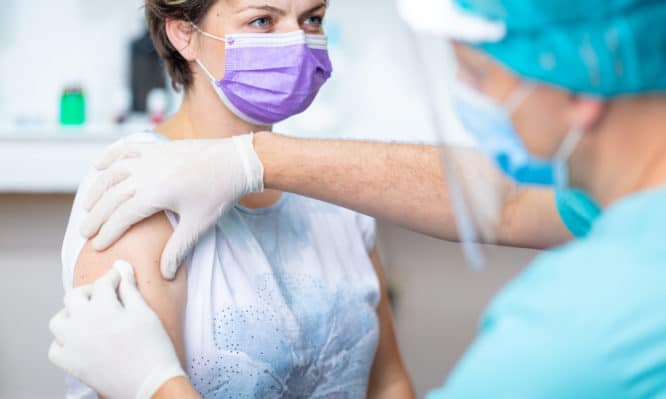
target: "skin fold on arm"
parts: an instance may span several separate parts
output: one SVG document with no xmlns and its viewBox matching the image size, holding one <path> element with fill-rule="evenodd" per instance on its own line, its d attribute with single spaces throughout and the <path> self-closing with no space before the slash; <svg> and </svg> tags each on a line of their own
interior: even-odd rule
<svg viewBox="0 0 666 399">
<path fill-rule="evenodd" d="M 121 259 L 128 261 L 134 266 L 138 287 L 150 307 L 157 313 L 173 343 L 182 365 L 184 348 L 183 339 L 183 322 L 187 291 L 187 278 L 185 268 L 181 268 L 174 281 L 165 281 L 160 274 L 160 258 L 163 248 L 173 231 L 172 227 L 164 213 L 159 213 L 133 227 L 125 236 L 106 251 L 102 252 L 95 251 L 90 242 L 87 242 L 78 259 L 74 276 L 74 287 L 92 283 L 108 271 L 116 260 Z"/>
<path fill-rule="evenodd" d="M 411 230 L 449 241 L 458 241 L 455 219 L 449 197 L 439 148 L 434 146 L 376 143 L 352 141 L 307 140 L 287 137 L 267 132 L 255 135 L 255 148 L 265 167 L 264 179 L 266 187 L 308 196 L 358 211 L 365 214 L 394 223 Z M 552 190 L 536 188 L 517 189 L 513 186 L 512 193 L 504 203 L 498 240 L 498 244 L 520 247 L 541 249 L 555 246 L 569 241 L 572 237 L 560 219 Z"/>
<path fill-rule="evenodd" d="M 392 312 L 388 297 L 388 293 L 381 263 L 376 248 L 371 255 L 371 259 L 378 277 L 380 284 L 381 300 L 377 310 L 380 330 L 379 342 L 370 378 L 368 399 L 410 399 L 415 398 L 411 382 L 402 360 L 399 349 L 395 332 Z"/>
</svg>

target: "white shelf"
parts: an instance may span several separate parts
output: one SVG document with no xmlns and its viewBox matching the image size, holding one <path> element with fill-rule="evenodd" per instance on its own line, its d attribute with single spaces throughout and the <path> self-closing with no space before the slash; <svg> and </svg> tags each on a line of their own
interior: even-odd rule
<svg viewBox="0 0 666 399">
<path fill-rule="evenodd" d="M 123 136 L 133 132 L 147 130 L 136 126 L 128 127 L 99 126 L 76 129 L 65 129 L 57 127 L 47 128 L 0 128 L 0 193 L 74 193 L 80 182 L 96 159 L 106 147 Z"/>
</svg>

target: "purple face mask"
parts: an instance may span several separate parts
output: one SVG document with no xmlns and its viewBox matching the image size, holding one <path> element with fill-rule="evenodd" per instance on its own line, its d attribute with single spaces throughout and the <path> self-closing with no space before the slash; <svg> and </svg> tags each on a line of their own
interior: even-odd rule
<svg viewBox="0 0 666 399">
<path fill-rule="evenodd" d="M 217 80 L 203 64 L 197 59 L 198 64 L 210 78 L 216 91 L 223 102 L 235 115 L 248 122 L 257 125 L 272 125 L 304 111 L 311 105 L 323 84 L 329 79 L 332 73 L 332 68 L 327 49 L 327 37 L 323 35 L 308 35 L 300 31 L 283 34 L 237 34 L 218 37 L 199 30 L 204 36 L 225 42 L 226 49 L 226 71 L 222 80 Z"/>
</svg>

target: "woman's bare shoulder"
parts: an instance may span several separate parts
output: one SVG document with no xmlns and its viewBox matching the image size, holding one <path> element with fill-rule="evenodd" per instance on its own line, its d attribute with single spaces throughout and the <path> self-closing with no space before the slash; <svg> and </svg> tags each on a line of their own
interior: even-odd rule
<svg viewBox="0 0 666 399">
<path fill-rule="evenodd" d="M 117 259 L 122 259 L 131 263 L 136 269 L 139 284 L 141 284 L 141 276 L 152 278 L 159 276 L 160 259 L 162 251 L 173 230 L 169 221 L 164 213 L 159 213 L 131 228 L 122 238 L 106 251 L 98 252 L 92 247 L 91 240 L 86 243 L 78 258 L 74 282 L 74 286 L 90 283 L 105 273 Z"/>
</svg>

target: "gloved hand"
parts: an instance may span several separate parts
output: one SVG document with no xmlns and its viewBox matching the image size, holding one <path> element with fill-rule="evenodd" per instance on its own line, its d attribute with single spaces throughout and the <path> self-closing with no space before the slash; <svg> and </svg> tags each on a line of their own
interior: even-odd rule
<svg viewBox="0 0 666 399">
<path fill-rule="evenodd" d="M 89 213 L 84 221 L 81 233 L 88 238 L 98 235 L 93 241 L 94 249 L 105 250 L 122 236 L 131 226 L 163 210 L 169 210 L 179 215 L 179 224 L 164 250 L 161 261 L 161 270 L 164 277 L 170 280 L 174 278 L 179 267 L 202 233 L 206 231 L 244 195 L 263 191 L 263 166 L 253 148 L 253 134 L 224 139 L 142 143 L 130 142 L 121 142 L 111 147 L 96 164 L 96 168 L 102 171 L 90 191 L 86 206 Z"/>
<path fill-rule="evenodd" d="M 100 394 L 110 399 L 150 399 L 161 386 L 172 378 L 185 375 L 181 367 L 174 348 L 158 316 L 149 308 L 136 286 L 132 266 L 124 262 L 117 262 L 112 270 L 92 285 L 84 286 L 71 291 L 65 298 L 65 308 L 50 320 L 50 329 L 54 336 L 49 352 L 49 359 L 54 364 L 96 390 Z"/>
</svg>

